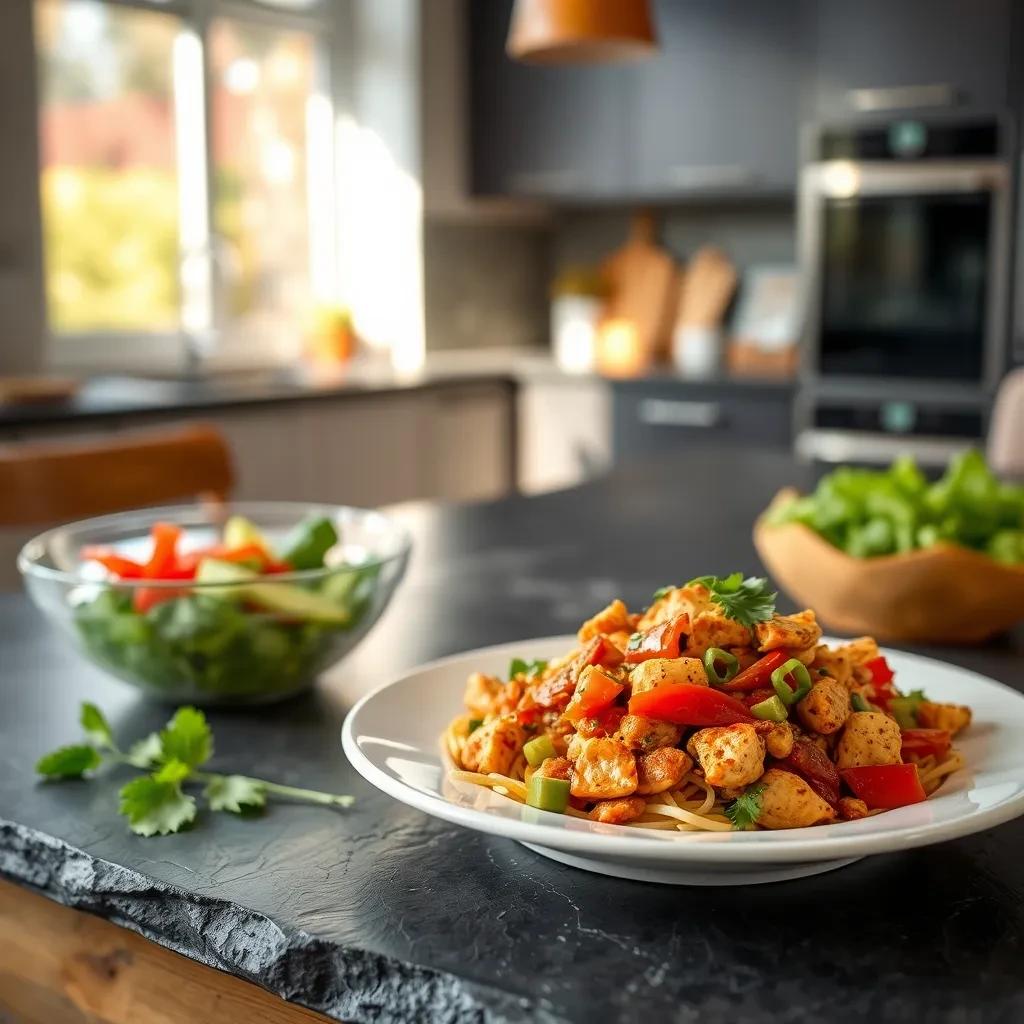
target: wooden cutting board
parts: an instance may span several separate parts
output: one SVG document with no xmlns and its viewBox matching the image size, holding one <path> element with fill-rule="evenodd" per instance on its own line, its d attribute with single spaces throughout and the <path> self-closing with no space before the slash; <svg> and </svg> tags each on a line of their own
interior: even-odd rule
<svg viewBox="0 0 1024 1024">
<path fill-rule="evenodd" d="M 602 273 L 608 283 L 610 294 L 603 321 L 623 321 L 629 324 L 635 333 L 639 360 L 648 365 L 667 351 L 677 289 L 677 266 L 671 255 L 654 242 L 654 220 L 649 214 L 638 214 L 633 219 L 630 237 L 622 247 L 607 258 L 602 266 Z"/>
</svg>

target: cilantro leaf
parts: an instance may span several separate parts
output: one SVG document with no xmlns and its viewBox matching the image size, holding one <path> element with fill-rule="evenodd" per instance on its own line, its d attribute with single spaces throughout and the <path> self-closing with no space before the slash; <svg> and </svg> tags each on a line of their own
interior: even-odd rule
<svg viewBox="0 0 1024 1024">
<path fill-rule="evenodd" d="M 95 770 L 102 762 L 102 756 L 95 748 L 87 744 L 79 744 L 61 747 L 41 757 L 35 765 L 35 772 L 49 778 L 80 778 L 86 771 Z"/>
<path fill-rule="evenodd" d="M 202 765 L 213 755 L 213 739 L 211 731 L 202 712 L 194 707 L 186 706 L 178 709 L 166 727 L 160 734 L 163 761 L 177 760 L 192 768 Z"/>
<path fill-rule="evenodd" d="M 128 818 L 129 826 L 134 833 L 144 836 L 163 835 L 179 831 L 194 820 L 196 813 L 196 803 L 194 798 L 182 792 L 181 783 L 190 773 L 189 765 L 177 760 L 170 760 L 155 773 L 135 779 L 123 786 L 120 791 L 120 813 Z"/>
<path fill-rule="evenodd" d="M 520 675 L 523 675 L 530 679 L 534 678 L 542 673 L 546 668 L 548 663 L 544 660 L 535 660 L 529 661 L 519 658 L 513 658 L 510 664 L 508 673 L 510 681 Z"/>
<path fill-rule="evenodd" d="M 160 735 L 156 733 L 150 733 L 147 737 L 134 743 L 129 749 L 127 756 L 128 762 L 135 767 L 147 769 L 154 767 L 160 760 L 163 750 L 163 746 Z"/>
<path fill-rule="evenodd" d="M 652 604 L 656 603 L 661 600 L 677 588 L 673 585 L 667 585 L 656 590 L 652 596 L 651 601 Z"/>
<path fill-rule="evenodd" d="M 725 808 L 725 812 L 732 824 L 733 830 L 752 830 L 762 810 L 764 784 L 758 784 L 749 787 L 737 798 Z"/>
<path fill-rule="evenodd" d="M 266 801 L 266 788 L 260 781 L 237 775 L 214 775 L 202 792 L 213 811 L 225 811 L 238 814 L 264 808 Z"/>
<path fill-rule="evenodd" d="M 89 743 L 101 749 L 116 751 L 116 746 L 111 728 L 104 715 L 94 704 L 86 702 L 81 705 L 80 712 L 80 724 Z"/>
<path fill-rule="evenodd" d="M 768 579 L 760 577 L 743 577 L 742 573 L 736 572 L 726 577 L 702 576 L 691 580 L 686 586 L 702 585 L 710 591 L 712 598 L 726 616 L 749 628 L 762 621 L 770 620 L 774 614 L 777 592 L 769 592 Z"/>
</svg>

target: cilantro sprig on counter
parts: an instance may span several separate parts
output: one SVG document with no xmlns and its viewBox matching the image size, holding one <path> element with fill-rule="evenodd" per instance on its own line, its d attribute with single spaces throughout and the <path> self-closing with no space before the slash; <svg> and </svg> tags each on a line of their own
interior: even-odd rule
<svg viewBox="0 0 1024 1024">
<path fill-rule="evenodd" d="M 755 825 L 762 809 L 764 784 L 758 784 L 749 787 L 738 797 L 725 807 L 725 813 L 731 822 L 734 830 L 751 830 Z"/>
<path fill-rule="evenodd" d="M 701 584 L 709 590 L 714 601 L 722 610 L 723 614 L 749 628 L 755 626 L 758 622 L 770 620 L 774 616 L 777 593 L 769 591 L 768 579 L 761 577 L 744 577 L 740 571 L 723 578 L 712 576 L 700 576 L 688 582 L 687 586 Z"/>
<path fill-rule="evenodd" d="M 283 785 L 246 776 L 205 772 L 199 769 L 213 756 L 213 735 L 203 713 L 194 707 L 179 707 L 164 729 L 139 740 L 125 752 L 118 747 L 111 728 L 102 712 L 92 703 L 82 703 L 79 720 L 86 742 L 62 747 L 38 759 L 35 772 L 51 780 L 79 778 L 107 764 L 135 767 L 148 773 L 125 784 L 119 791 L 119 812 L 128 819 L 130 830 L 143 836 L 172 834 L 192 824 L 198 813 L 196 798 L 184 790 L 187 785 L 203 785 L 202 794 L 210 810 L 241 814 L 262 811 L 269 795 L 333 807 L 349 807 L 354 798 Z"/>
</svg>

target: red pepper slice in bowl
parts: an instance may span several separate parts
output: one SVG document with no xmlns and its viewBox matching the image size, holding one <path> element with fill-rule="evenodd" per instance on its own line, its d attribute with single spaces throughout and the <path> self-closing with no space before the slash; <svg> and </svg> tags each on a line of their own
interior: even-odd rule
<svg viewBox="0 0 1024 1024">
<path fill-rule="evenodd" d="M 925 801 L 926 794 L 921 783 L 916 764 L 899 764 L 856 767 L 842 770 L 840 774 L 850 789 L 872 809 L 891 809 Z"/>
<path fill-rule="evenodd" d="M 840 780 L 839 771 L 826 753 L 815 744 L 804 740 L 799 740 L 794 743 L 792 751 L 780 764 L 801 776 L 822 799 L 834 806 L 839 800 Z"/>
<path fill-rule="evenodd" d="M 752 723 L 758 721 L 743 703 L 730 695 L 706 686 L 683 683 L 662 686 L 633 695 L 629 702 L 629 713 L 678 724 L 696 726 L 725 726 L 743 722 Z"/>
</svg>

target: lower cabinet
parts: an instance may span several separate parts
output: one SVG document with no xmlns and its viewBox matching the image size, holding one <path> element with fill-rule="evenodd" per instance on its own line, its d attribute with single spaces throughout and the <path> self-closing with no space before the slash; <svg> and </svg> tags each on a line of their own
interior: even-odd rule
<svg viewBox="0 0 1024 1024">
<path fill-rule="evenodd" d="M 773 384 L 694 382 L 621 381 L 613 386 L 614 453 L 617 460 L 671 452 L 707 444 L 788 448 L 792 443 L 792 388 L 785 383 Z"/>
<path fill-rule="evenodd" d="M 374 506 L 419 499 L 467 501 L 497 498 L 516 488 L 514 384 L 499 380 L 477 383 L 455 382 L 398 392 L 263 403 L 175 413 L 151 413 L 98 419 L 79 424 L 53 424 L 0 431 L 0 442 L 98 442 L 124 431 L 145 431 L 198 422 L 212 424 L 224 434 L 232 452 L 236 474 L 235 500 L 288 500 Z M 17 551 L 38 529 L 0 530 L 0 591 L 16 589 L 19 584 L 15 563 Z"/>
</svg>

